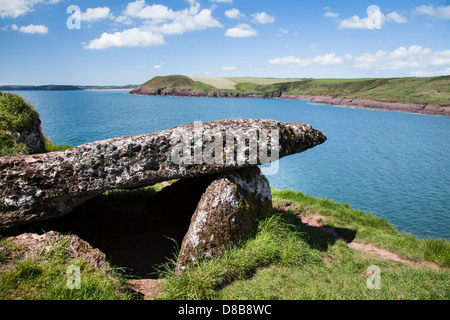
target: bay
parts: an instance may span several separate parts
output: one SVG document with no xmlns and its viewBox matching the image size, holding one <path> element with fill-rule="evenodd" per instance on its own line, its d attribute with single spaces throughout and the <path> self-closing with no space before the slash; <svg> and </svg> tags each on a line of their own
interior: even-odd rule
<svg viewBox="0 0 450 320">
<path fill-rule="evenodd" d="M 285 122 L 295 121 L 308 123 L 325 133 L 328 139 L 325 143 L 303 153 L 280 159 L 278 174 L 267 177 L 272 186 L 282 189 L 289 188 L 316 197 L 349 203 L 353 207 L 387 219 L 399 230 L 423 237 L 450 239 L 450 117 L 356 109 L 322 105 L 314 105 L 304 101 L 238 98 L 196 98 L 136 96 L 122 90 L 88 90 L 84 91 L 24 91 L 16 92 L 32 103 L 40 113 L 44 133 L 56 144 L 68 144 L 76 146 L 89 142 L 115 137 L 149 133 L 196 121 L 208 121 L 239 117 L 273 119 Z"/>
</svg>

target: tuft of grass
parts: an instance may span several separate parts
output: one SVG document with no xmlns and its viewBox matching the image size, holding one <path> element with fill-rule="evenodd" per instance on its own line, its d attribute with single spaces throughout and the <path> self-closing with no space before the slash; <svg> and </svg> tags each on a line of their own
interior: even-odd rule
<svg viewBox="0 0 450 320">
<path fill-rule="evenodd" d="M 338 203 L 327 199 L 317 199 L 295 191 L 272 189 L 273 200 L 275 204 L 285 203 L 294 204 L 295 213 L 288 210 L 274 209 L 262 216 L 259 221 L 258 229 L 255 235 L 224 251 L 219 257 L 212 259 L 201 259 L 195 266 L 188 268 L 186 272 L 178 276 L 174 274 L 176 258 L 161 267 L 160 277 L 166 279 L 164 292 L 160 299 L 236 299 L 267 300 L 287 299 L 291 300 L 304 299 L 386 299 L 390 300 L 407 299 L 450 299 L 449 285 L 450 275 L 447 262 L 449 241 L 435 239 L 420 239 L 408 234 L 401 233 L 385 220 L 352 208 L 347 204 Z M 304 225 L 299 218 L 298 214 L 306 215 L 313 214 L 323 215 L 325 225 L 339 231 L 340 236 L 353 235 L 355 240 L 374 244 L 417 262 L 417 267 L 378 258 L 350 248 L 347 243 L 316 228 Z M 368 274 L 367 268 L 372 265 L 378 266 L 381 271 L 381 290 L 370 290 L 367 286 Z M 419 262 L 430 261 L 440 265 L 440 269 L 429 268 Z"/>
<path fill-rule="evenodd" d="M 21 255 L 22 248 L 16 246 L 6 239 L 0 239 L 0 247 L 2 252 L 0 270 L 0 300 L 6 300 L 122 300 L 127 300 L 136 298 L 134 294 L 128 291 L 120 274 L 113 270 L 113 277 L 108 270 L 100 269 L 95 269 L 83 259 L 71 259 L 69 252 L 69 237 L 63 237 L 57 241 L 49 241 L 46 245 L 46 249 L 34 256 L 26 258 Z M 66 272 L 71 265 L 80 267 L 81 285 L 79 289 L 67 287 L 70 275 Z"/>
<path fill-rule="evenodd" d="M 23 134 L 27 132 L 36 131 L 36 128 L 40 128 L 40 123 L 39 114 L 32 105 L 17 94 L 7 93 L 0 92 L 0 156 L 15 156 L 54 151 L 66 150 L 72 146 L 58 146 L 52 143 L 49 138 L 43 137 L 45 146 L 43 150 L 26 143 L 23 138 Z"/>
<path fill-rule="evenodd" d="M 308 247 L 302 236 L 295 227 L 287 223 L 280 214 L 274 212 L 259 221 L 258 230 L 255 236 L 226 250 L 216 259 L 202 259 L 194 266 L 188 268 L 182 275 L 175 276 L 175 267 L 176 261 L 174 260 L 160 268 L 160 276 L 166 280 L 164 294 L 161 299 L 211 299 L 215 297 L 218 290 L 234 280 L 241 279 L 247 279 L 252 276 L 258 268 L 274 264 L 282 266 L 289 266 L 307 264 L 318 264 L 322 263 L 316 252 L 307 249 Z"/>
<path fill-rule="evenodd" d="M 61 151 L 73 148 L 73 146 L 69 145 L 65 145 L 59 146 L 61 145 L 55 145 L 49 138 L 44 136 L 45 150 L 46 152 Z"/>
</svg>

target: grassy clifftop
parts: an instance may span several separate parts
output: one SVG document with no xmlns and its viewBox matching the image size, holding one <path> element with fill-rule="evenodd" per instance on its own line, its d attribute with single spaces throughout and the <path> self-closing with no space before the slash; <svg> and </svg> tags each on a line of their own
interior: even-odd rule
<svg viewBox="0 0 450 320">
<path fill-rule="evenodd" d="M 163 284 L 160 299 L 279 300 L 285 299 L 296 300 L 312 299 L 361 300 L 371 299 L 402 300 L 430 299 L 449 300 L 450 241 L 435 239 L 422 239 L 397 231 L 388 221 L 352 208 L 347 204 L 307 196 L 299 192 L 272 189 L 274 208 L 262 213 L 258 221 L 258 228 L 254 235 L 225 251 L 218 258 L 202 260 L 178 277 L 174 274 L 176 258 L 160 267 L 159 279 Z M 113 266 L 114 277 L 109 277 L 103 270 L 94 269 L 81 259 L 73 262 L 67 254 L 69 242 L 60 241 L 48 244 L 49 250 L 42 253 L 35 259 L 21 255 L 23 248 L 17 247 L 7 238 L 0 239 L 0 299 L 137 299 L 137 295 L 130 295 L 124 282 L 129 277 L 119 270 L 125 266 Z M 142 189 L 116 191 L 105 194 L 99 202 L 109 201 L 112 207 L 126 202 L 148 201 L 166 186 L 160 184 Z M 81 267 L 81 286 L 79 290 L 72 290 L 66 287 L 68 276 L 65 270 L 72 262 Z M 376 265 L 381 271 L 380 289 L 369 289 L 367 284 L 372 274 L 367 270 Z M 384 257 L 378 252 L 391 254 Z"/>
<path fill-rule="evenodd" d="M 190 77 L 178 75 L 156 77 L 143 84 L 133 93 L 148 94 L 188 95 L 209 96 L 238 97 L 280 97 L 292 95 L 307 96 L 315 96 L 345 99 L 368 99 L 385 102 L 394 102 L 410 104 L 424 104 L 432 106 L 450 106 L 450 76 L 419 78 L 392 78 L 350 79 L 285 79 L 263 78 L 244 78 Z"/>
</svg>

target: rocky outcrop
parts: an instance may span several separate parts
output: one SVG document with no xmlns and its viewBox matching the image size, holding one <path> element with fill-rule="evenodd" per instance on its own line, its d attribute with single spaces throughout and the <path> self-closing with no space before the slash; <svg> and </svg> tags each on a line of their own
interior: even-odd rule
<svg viewBox="0 0 450 320">
<path fill-rule="evenodd" d="M 190 90 L 178 89 L 180 88 L 171 89 L 161 88 L 157 90 L 153 89 L 143 88 L 137 88 L 130 91 L 130 94 L 140 95 L 159 96 L 167 96 L 190 97 L 207 97 L 208 95 L 202 92 L 201 92 Z"/>
<path fill-rule="evenodd" d="M 313 96 L 295 95 L 283 94 L 278 98 L 283 99 L 312 101 L 314 103 L 320 104 L 342 106 L 356 108 L 388 111 L 405 112 L 414 113 L 435 115 L 450 116 L 450 106 L 430 106 L 426 104 L 409 104 L 396 102 L 380 101 L 369 99 L 336 98 L 321 96 Z"/>
<path fill-rule="evenodd" d="M 41 120 L 38 118 L 33 125 L 29 128 L 21 132 L 19 140 L 22 141 L 35 150 L 41 151 L 45 150 L 45 147 L 44 136 L 41 129 Z"/>
<path fill-rule="evenodd" d="M 0 157 L 0 230 L 33 221 L 46 219 L 66 214 L 82 203 L 108 190 L 134 188 L 152 185 L 158 182 L 181 178 L 192 178 L 215 173 L 228 172 L 241 168 L 269 163 L 285 156 L 301 152 L 324 142 L 326 138 L 323 133 L 306 124 L 298 123 L 283 123 L 272 120 L 250 119 L 228 119 L 213 122 L 188 124 L 150 134 L 110 139 L 82 145 L 68 150 L 36 155 L 13 157 Z"/>
<path fill-rule="evenodd" d="M 55 250 L 55 246 L 65 246 L 64 253 L 68 261 L 75 261 L 81 259 L 96 269 L 102 269 L 112 276 L 112 270 L 104 253 L 99 250 L 94 248 L 89 244 L 75 235 L 63 235 L 54 231 L 50 231 L 40 235 L 33 233 L 26 233 L 15 236 L 8 237 L 7 241 L 17 245 L 18 250 L 11 252 L 12 255 L 9 260 L 16 261 L 20 259 L 42 259 L 43 253 Z"/>
<path fill-rule="evenodd" d="M 271 208 L 272 202 L 270 186 L 267 180 L 258 167 L 252 167 L 234 171 L 220 176 L 211 182 L 202 196 L 193 217 L 188 231 L 184 238 L 178 258 L 176 270 L 177 275 L 185 271 L 187 266 L 195 264 L 201 258 L 208 258 L 215 257 L 230 245 L 248 236 L 254 231 L 257 214 L 265 209 Z"/>
</svg>

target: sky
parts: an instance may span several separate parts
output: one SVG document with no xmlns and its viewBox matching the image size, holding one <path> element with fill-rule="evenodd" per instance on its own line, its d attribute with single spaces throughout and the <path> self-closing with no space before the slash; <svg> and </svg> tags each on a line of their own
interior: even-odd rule
<svg viewBox="0 0 450 320">
<path fill-rule="evenodd" d="M 117 85 L 140 84 L 158 75 L 181 74 L 191 76 L 235 77 L 317 78 L 361 78 L 376 77 L 433 76 L 450 74 L 450 1 L 434 0 L 348 0 L 275 0 L 138 0 L 134 1 L 70 0 L 0 0 L 0 84 L 21 84 L 32 85 L 55 84 L 90 85 Z"/>
</svg>

